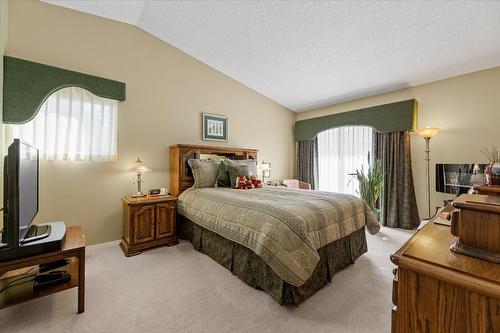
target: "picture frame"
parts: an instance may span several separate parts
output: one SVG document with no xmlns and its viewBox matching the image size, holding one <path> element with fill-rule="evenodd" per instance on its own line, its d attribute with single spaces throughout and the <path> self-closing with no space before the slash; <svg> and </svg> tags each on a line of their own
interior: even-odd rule
<svg viewBox="0 0 500 333">
<path fill-rule="evenodd" d="M 228 121 L 226 116 L 204 113 L 202 115 L 202 127 L 203 131 L 202 135 L 202 139 L 206 141 L 228 141 Z"/>
</svg>

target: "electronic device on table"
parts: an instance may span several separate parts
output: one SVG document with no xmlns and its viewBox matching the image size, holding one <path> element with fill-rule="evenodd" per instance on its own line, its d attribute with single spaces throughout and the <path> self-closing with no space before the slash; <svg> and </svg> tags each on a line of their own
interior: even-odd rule
<svg viewBox="0 0 500 333">
<path fill-rule="evenodd" d="M 167 195 L 166 189 L 164 188 L 156 188 L 154 189 L 149 189 L 148 191 L 148 195 L 151 196 L 163 196 Z"/>
<path fill-rule="evenodd" d="M 66 266 L 70 264 L 70 260 L 68 259 L 60 259 L 62 260 L 58 260 L 51 262 L 39 265 L 39 273 L 44 273 L 55 269 L 58 268 Z"/>
<path fill-rule="evenodd" d="M 65 283 L 71 280 L 71 276 L 68 272 L 64 271 L 55 271 L 48 273 L 35 276 L 33 288 L 35 291 L 38 290 L 55 285 L 62 283 Z"/>
<path fill-rule="evenodd" d="M 31 284 L 34 291 L 60 284 L 65 283 L 71 280 L 71 276 L 68 265 L 70 264 L 70 259 L 62 259 L 47 263 L 38 265 L 30 268 L 26 271 L 16 276 L 9 277 L 4 279 L 0 279 L 0 294 L 9 289 L 20 285 Z M 21 287 L 25 290 L 26 287 Z"/>
<path fill-rule="evenodd" d="M 63 221 L 51 222 L 39 225 L 31 225 L 39 209 L 39 150 L 15 138 L 13 143 L 8 147 L 8 154 L 4 159 L 4 206 L 2 239 L 0 249 L 0 262 L 34 255 L 47 252 L 60 250 L 66 233 L 66 227 Z"/>
<path fill-rule="evenodd" d="M 484 171 L 487 165 L 485 164 L 438 164 L 436 166 L 436 191 L 438 192 L 458 195 L 467 193 L 474 185 L 486 184 L 486 178 L 484 174 Z"/>
</svg>

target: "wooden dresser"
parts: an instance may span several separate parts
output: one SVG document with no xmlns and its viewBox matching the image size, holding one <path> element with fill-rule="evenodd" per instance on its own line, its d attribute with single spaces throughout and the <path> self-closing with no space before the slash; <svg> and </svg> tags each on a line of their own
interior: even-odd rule
<svg viewBox="0 0 500 333">
<path fill-rule="evenodd" d="M 485 333 L 500 332 L 500 265 L 485 260 L 479 259 L 450 251 L 450 246 L 454 239 L 449 226 L 434 224 L 433 219 L 420 230 L 399 249 L 396 253 L 391 256 L 391 261 L 396 265 L 393 289 L 392 332 L 403 333 L 407 332 L 446 333 L 464 332 L 477 333 Z M 454 208 L 450 205 L 443 210 L 450 213 Z"/>
<path fill-rule="evenodd" d="M 120 246 L 126 256 L 131 256 L 139 254 L 146 249 L 162 245 L 172 246 L 178 243 L 176 233 L 176 208 L 177 198 L 172 196 L 162 196 L 160 197 L 144 197 L 140 198 L 126 197 L 122 198 L 123 206 L 123 235 Z"/>
</svg>

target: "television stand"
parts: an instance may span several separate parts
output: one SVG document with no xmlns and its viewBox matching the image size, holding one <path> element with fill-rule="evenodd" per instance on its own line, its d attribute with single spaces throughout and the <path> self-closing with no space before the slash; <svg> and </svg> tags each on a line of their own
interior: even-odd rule
<svg viewBox="0 0 500 333">
<path fill-rule="evenodd" d="M 51 232 L 51 226 L 49 225 L 31 225 L 29 228 L 25 238 L 21 241 L 21 244 L 24 244 L 43 239 L 49 236 Z"/>
<path fill-rule="evenodd" d="M 50 232 L 48 236 L 43 238 L 32 239 L 27 243 L 24 242 L 19 244 L 19 246 L 12 246 L 0 249 L 0 262 L 12 260 L 20 258 L 32 256 L 48 252 L 56 251 L 61 249 L 67 229 L 65 223 L 62 221 L 55 221 L 37 225 L 39 228 L 45 225 L 50 225 Z M 42 232 L 44 229 L 40 229 Z"/>
<path fill-rule="evenodd" d="M 12 286 L 0 293 L 0 309 L 31 300 L 66 290 L 71 288 L 78 287 L 78 313 L 84 313 L 85 279 L 85 237 L 80 226 L 67 227 L 65 240 L 63 241 L 61 249 L 58 250 L 16 259 L 8 261 L 0 262 L 0 289 L 11 281 L 27 274 L 39 274 L 39 265 L 43 265 L 64 259 L 69 259 L 69 265 L 68 272 L 71 276 L 69 281 L 44 288 L 35 290 L 33 289 L 34 281 L 27 281 L 18 285 Z"/>
</svg>

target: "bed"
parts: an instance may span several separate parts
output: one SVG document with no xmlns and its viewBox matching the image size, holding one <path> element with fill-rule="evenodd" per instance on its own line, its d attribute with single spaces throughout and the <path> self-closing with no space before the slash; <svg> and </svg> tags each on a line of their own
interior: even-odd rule
<svg viewBox="0 0 500 333">
<path fill-rule="evenodd" d="M 178 195 L 178 214 L 177 232 L 179 237 L 191 241 L 195 249 L 209 256 L 252 287 L 265 291 L 281 305 L 300 303 L 327 284 L 335 273 L 350 265 L 367 250 L 365 228 L 371 233 L 377 233 L 379 226 L 373 215 L 361 199 L 348 195 L 325 192 L 271 187 L 249 190 L 240 190 L 229 188 L 192 188 L 193 176 L 187 163 L 188 159 L 199 159 L 205 156 L 220 156 L 231 159 L 257 159 L 257 150 L 185 145 L 171 146 L 171 178 L 172 193 Z"/>
</svg>

